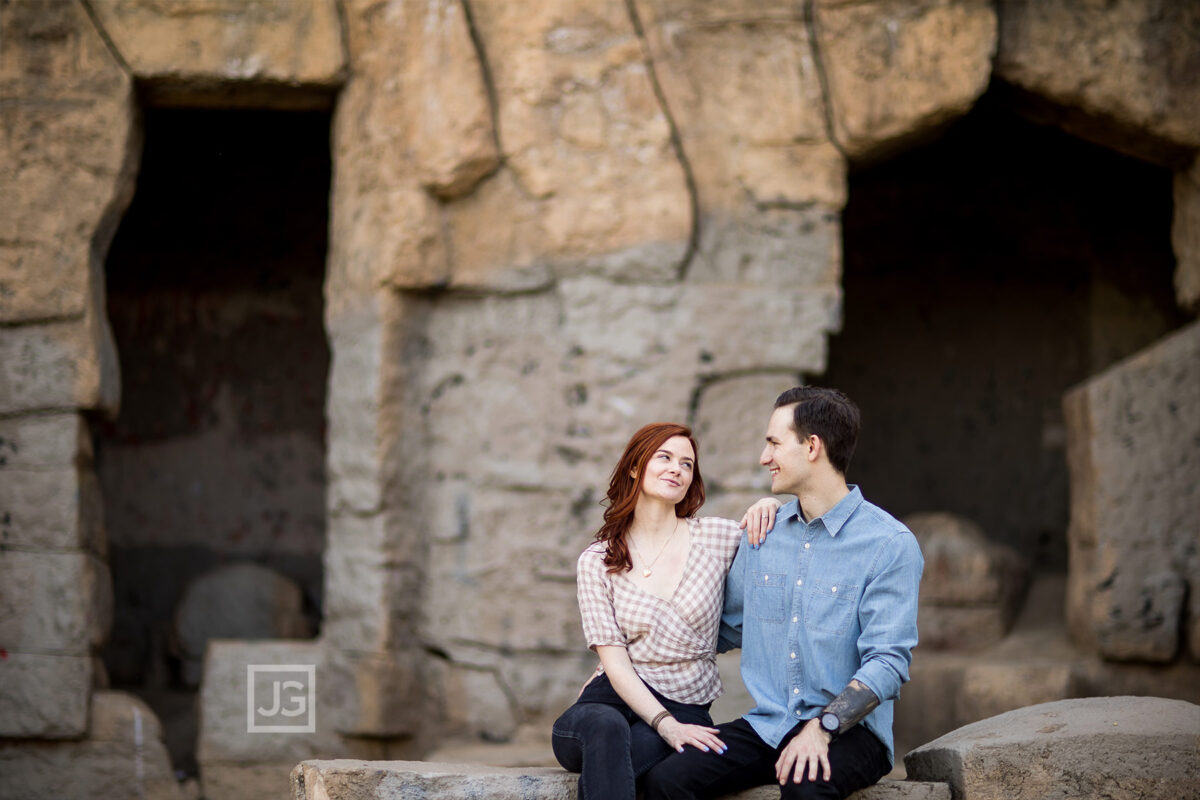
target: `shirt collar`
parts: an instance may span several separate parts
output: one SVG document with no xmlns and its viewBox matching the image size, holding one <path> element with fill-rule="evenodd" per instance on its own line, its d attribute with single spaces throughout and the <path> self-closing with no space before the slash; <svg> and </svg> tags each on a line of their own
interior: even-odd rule
<svg viewBox="0 0 1200 800">
<path fill-rule="evenodd" d="M 849 485 L 849 493 L 832 508 L 820 517 L 813 519 L 809 524 L 815 523 L 820 520 L 830 535 L 836 537 L 844 525 L 864 501 L 860 488 L 856 485 Z M 799 524 L 804 525 L 800 512 L 798 499 L 793 499 L 780 508 L 777 513 L 777 518 L 783 520 L 794 517 Z"/>
</svg>

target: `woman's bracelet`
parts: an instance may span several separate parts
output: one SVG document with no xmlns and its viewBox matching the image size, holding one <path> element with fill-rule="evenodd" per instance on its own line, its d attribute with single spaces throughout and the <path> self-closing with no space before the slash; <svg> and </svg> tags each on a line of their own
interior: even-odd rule
<svg viewBox="0 0 1200 800">
<path fill-rule="evenodd" d="M 660 724 L 664 719 L 671 716 L 670 711 L 664 710 L 657 714 L 651 722 L 651 726 L 654 731 L 657 732 Z"/>
</svg>

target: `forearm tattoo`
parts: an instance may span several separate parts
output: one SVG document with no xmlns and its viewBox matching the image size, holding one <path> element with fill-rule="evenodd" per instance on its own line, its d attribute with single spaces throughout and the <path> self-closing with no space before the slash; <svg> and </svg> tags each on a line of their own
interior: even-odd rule
<svg viewBox="0 0 1200 800">
<path fill-rule="evenodd" d="M 829 703 L 825 710 L 836 715 L 840 722 L 839 735 L 847 731 L 863 719 L 881 703 L 874 692 L 856 680 L 852 680 L 842 692 Z"/>
</svg>

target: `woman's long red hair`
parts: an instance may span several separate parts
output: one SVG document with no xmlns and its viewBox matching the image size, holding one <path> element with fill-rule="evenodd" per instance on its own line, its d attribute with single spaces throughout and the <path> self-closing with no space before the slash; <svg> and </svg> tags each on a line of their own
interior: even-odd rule
<svg viewBox="0 0 1200 800">
<path fill-rule="evenodd" d="M 646 467 L 650 459 L 666 441 L 674 437 L 686 437 L 691 444 L 694 454 L 692 481 L 684 497 L 674 508 L 678 518 L 691 518 L 705 502 L 705 491 L 700 469 L 698 447 L 690 429 L 682 425 L 671 423 L 652 423 L 638 430 L 629 441 L 611 476 L 605 502 L 604 523 L 595 535 L 595 541 L 606 543 L 607 549 L 603 560 L 609 573 L 613 573 L 631 570 L 633 565 L 627 542 L 626 535 L 632 524 Z"/>
</svg>

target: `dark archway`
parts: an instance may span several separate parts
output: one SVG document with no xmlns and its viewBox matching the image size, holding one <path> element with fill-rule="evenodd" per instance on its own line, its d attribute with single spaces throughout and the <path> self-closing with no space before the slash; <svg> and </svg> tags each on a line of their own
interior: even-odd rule
<svg viewBox="0 0 1200 800">
<path fill-rule="evenodd" d="M 135 197 L 115 237 L 106 264 L 109 319 L 114 331 L 122 374 L 121 414 L 114 420 L 94 422 L 96 464 L 103 492 L 115 599 L 114 628 L 103 655 L 113 686 L 134 690 L 151 704 L 163 723 L 175 768 L 194 774 L 196 663 L 183 658 L 172 632 L 172 618 L 188 582 L 217 565 L 245 560 L 268 568 L 299 583 L 313 630 L 319 617 L 325 526 L 325 398 L 330 353 L 323 326 L 323 292 L 330 183 L 330 113 L 150 109 L 144 113 L 145 148 Z"/>
<path fill-rule="evenodd" d="M 852 173 L 844 219 L 844 330 L 831 340 L 828 372 L 813 382 L 841 387 L 861 404 L 865 430 L 848 477 L 878 503 L 898 515 L 927 510 L 950 510 L 979 521 L 991 538 L 1009 544 L 1042 571 L 1065 571 L 1068 491 L 1061 398 L 1063 391 L 1187 321 L 1173 299 L 1171 233 L 1171 172 L 1082 142 L 1054 129 L 1033 125 L 1006 108 L 1001 91 L 995 87 L 938 141 L 883 164 Z"/>
</svg>

